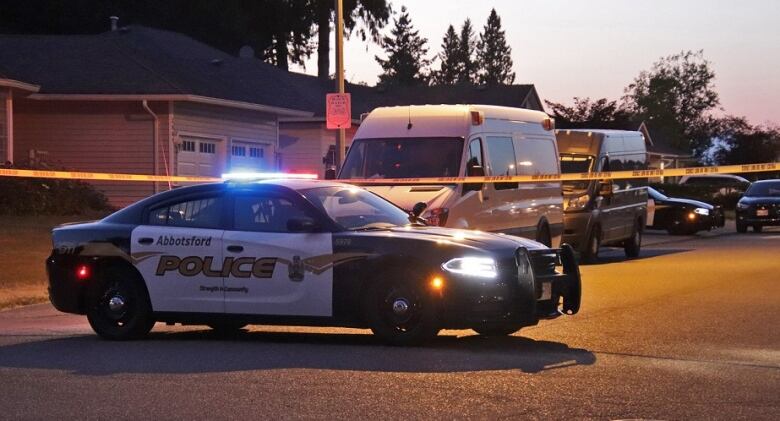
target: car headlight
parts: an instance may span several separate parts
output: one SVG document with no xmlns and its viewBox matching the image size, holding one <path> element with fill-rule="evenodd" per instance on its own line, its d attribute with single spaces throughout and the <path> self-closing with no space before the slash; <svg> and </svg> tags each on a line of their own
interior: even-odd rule
<svg viewBox="0 0 780 421">
<path fill-rule="evenodd" d="M 741 202 L 738 202 L 736 206 L 738 210 L 745 210 L 749 208 L 749 205 Z"/>
<path fill-rule="evenodd" d="M 708 216 L 710 213 L 709 209 L 703 208 L 698 208 L 694 209 L 694 211 L 696 214 Z"/>
<path fill-rule="evenodd" d="M 572 197 L 564 201 L 565 207 L 564 205 L 564 210 L 576 210 L 583 209 L 589 202 L 590 198 L 591 197 L 587 194 L 575 197 Z"/>
<path fill-rule="evenodd" d="M 496 262 L 494 259 L 486 257 L 466 257 L 462 258 L 455 258 L 450 260 L 442 265 L 443 269 L 449 272 L 464 275 L 485 278 L 493 278 L 497 277 L 497 267 Z"/>
</svg>

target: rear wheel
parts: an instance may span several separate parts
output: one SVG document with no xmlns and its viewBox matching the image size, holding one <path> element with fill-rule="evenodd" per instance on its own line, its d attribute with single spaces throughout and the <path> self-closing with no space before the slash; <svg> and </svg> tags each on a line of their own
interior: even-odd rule
<svg viewBox="0 0 780 421">
<path fill-rule="evenodd" d="M 736 225 L 736 231 L 739 233 L 746 233 L 747 231 L 747 225 L 743 223 L 737 222 Z"/>
<path fill-rule="evenodd" d="M 763 226 L 761 225 L 754 225 L 753 227 L 753 231 L 757 233 L 761 233 L 763 229 Z"/>
<path fill-rule="evenodd" d="M 586 262 L 590 262 L 592 263 L 598 261 L 598 257 L 600 246 L 600 237 L 601 235 L 599 226 L 594 226 L 589 234 L 585 249 L 582 254 L 582 259 Z"/>
<path fill-rule="evenodd" d="M 631 258 L 635 258 L 640 255 L 642 236 L 642 226 L 641 221 L 636 221 L 634 229 L 632 235 L 624 244 L 624 250 L 627 257 Z"/>
<path fill-rule="evenodd" d="M 494 337 L 499 336 L 508 336 L 513 334 L 521 329 L 522 325 L 514 324 L 507 324 L 503 325 L 484 325 L 471 328 L 480 335 L 483 336 L 490 336 Z"/>
<path fill-rule="evenodd" d="M 422 286 L 422 282 L 409 275 L 395 275 L 388 279 L 384 279 L 373 284 L 366 293 L 364 300 L 364 313 L 373 333 L 389 344 L 396 345 L 407 345 L 420 343 L 436 336 L 440 330 L 436 303 L 431 294 Z"/>
<path fill-rule="evenodd" d="M 89 308 L 87 314 L 88 321 L 95 332 L 103 338 L 113 340 L 126 340 L 140 338 L 148 334 L 156 321 L 152 318 L 151 304 L 147 293 L 140 279 L 127 271 L 115 270 L 108 270 L 103 277 L 101 290 L 95 301 Z"/>
</svg>

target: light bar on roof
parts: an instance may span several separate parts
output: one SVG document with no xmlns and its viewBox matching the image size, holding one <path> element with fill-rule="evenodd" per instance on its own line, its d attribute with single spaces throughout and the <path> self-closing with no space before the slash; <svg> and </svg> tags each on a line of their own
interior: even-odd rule
<svg viewBox="0 0 780 421">
<path fill-rule="evenodd" d="M 234 172 L 230 173 L 222 174 L 222 179 L 226 181 L 246 181 L 270 179 L 316 179 L 318 178 L 317 174 L 295 173 L 269 172 Z"/>
</svg>

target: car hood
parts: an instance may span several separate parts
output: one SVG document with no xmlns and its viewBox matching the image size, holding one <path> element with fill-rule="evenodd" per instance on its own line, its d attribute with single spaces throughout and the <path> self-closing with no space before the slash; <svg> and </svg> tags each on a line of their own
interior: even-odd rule
<svg viewBox="0 0 780 421">
<path fill-rule="evenodd" d="M 780 204 L 780 197 L 766 196 L 745 196 L 740 199 L 740 203 L 747 204 L 776 204 L 774 205 Z"/>
<path fill-rule="evenodd" d="M 419 202 L 423 202 L 428 205 L 427 209 L 432 209 L 442 207 L 446 202 L 455 192 L 455 185 L 374 185 L 364 187 L 368 190 L 382 197 L 407 211 L 411 211 L 414 205 Z"/>
<path fill-rule="evenodd" d="M 668 204 L 674 204 L 682 206 L 687 206 L 703 208 L 711 210 L 716 207 L 705 202 L 698 201 L 689 199 L 675 198 L 669 198 L 663 201 L 663 203 Z"/>
<path fill-rule="evenodd" d="M 354 231 L 358 235 L 368 235 L 383 238 L 406 239 L 412 241 L 421 241 L 439 244 L 458 245 L 468 248 L 491 251 L 505 249 L 516 249 L 521 246 L 530 250 L 541 249 L 548 249 L 545 245 L 529 239 L 503 234 L 478 231 L 426 226 L 407 226 L 382 230 L 362 231 Z"/>
</svg>

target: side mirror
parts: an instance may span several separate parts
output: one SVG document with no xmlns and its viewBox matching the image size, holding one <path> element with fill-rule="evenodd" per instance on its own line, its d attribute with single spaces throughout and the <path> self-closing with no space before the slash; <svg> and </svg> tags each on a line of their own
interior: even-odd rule
<svg viewBox="0 0 780 421">
<path fill-rule="evenodd" d="M 604 197 L 611 197 L 613 194 L 613 185 L 610 180 L 605 180 L 607 181 L 600 181 L 599 184 L 599 192 L 598 190 L 599 195 L 603 196 Z"/>
<path fill-rule="evenodd" d="M 313 218 L 305 217 L 301 217 L 297 218 L 292 218 L 287 221 L 287 230 L 290 232 L 299 233 L 312 232 L 316 231 L 318 227 L 316 222 Z"/>
<path fill-rule="evenodd" d="M 423 202 L 417 202 L 413 207 L 411 213 L 412 217 L 419 218 L 425 210 L 427 208 L 427 204 Z"/>
<path fill-rule="evenodd" d="M 485 177 L 485 171 L 483 167 L 478 165 L 474 165 L 467 168 L 467 176 L 472 177 Z M 474 191 L 480 191 L 483 187 L 484 183 L 468 183 L 463 185 L 463 192 Z"/>
<path fill-rule="evenodd" d="M 325 171 L 324 178 L 327 180 L 332 180 L 336 179 L 336 172 L 335 168 L 329 168 Z"/>
</svg>

